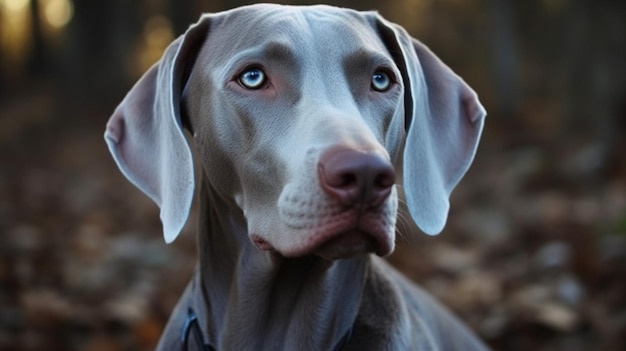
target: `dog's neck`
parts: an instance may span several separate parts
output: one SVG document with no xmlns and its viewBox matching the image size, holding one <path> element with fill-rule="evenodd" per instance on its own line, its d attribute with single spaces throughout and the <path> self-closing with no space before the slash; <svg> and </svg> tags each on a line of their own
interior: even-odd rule
<svg viewBox="0 0 626 351">
<path fill-rule="evenodd" d="M 332 350 L 350 330 L 357 316 L 370 260 L 366 257 L 346 260 L 328 261 L 315 257 L 285 258 L 275 253 L 258 250 L 248 237 L 245 219 L 239 209 L 227 199 L 220 198 L 205 181 L 201 191 L 200 209 L 201 215 L 200 232 L 198 236 L 201 292 L 206 315 L 201 323 L 205 329 L 205 335 L 217 349 L 289 349 Z"/>
</svg>

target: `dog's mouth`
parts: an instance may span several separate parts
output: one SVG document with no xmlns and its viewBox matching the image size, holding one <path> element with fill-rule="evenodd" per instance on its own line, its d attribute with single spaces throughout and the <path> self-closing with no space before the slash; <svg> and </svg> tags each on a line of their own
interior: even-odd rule
<svg viewBox="0 0 626 351">
<path fill-rule="evenodd" d="M 381 228 L 372 227 L 366 230 L 364 225 L 353 225 L 345 228 L 333 231 L 319 232 L 314 235 L 310 236 L 306 242 L 293 247 L 276 247 L 270 242 L 261 236 L 256 234 L 252 234 L 251 238 L 255 245 L 261 250 L 274 252 L 283 256 L 288 257 L 317 256 L 328 260 L 347 259 L 362 256 L 370 253 L 374 253 L 379 256 L 385 256 L 393 251 L 393 235 L 391 235 Z"/>
</svg>

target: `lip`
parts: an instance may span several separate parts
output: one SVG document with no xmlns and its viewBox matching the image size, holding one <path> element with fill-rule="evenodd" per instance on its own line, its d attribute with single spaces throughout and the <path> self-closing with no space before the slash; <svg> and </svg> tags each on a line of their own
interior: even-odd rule
<svg viewBox="0 0 626 351">
<path fill-rule="evenodd" d="M 371 225 L 371 222 L 378 222 L 378 220 L 364 222 L 358 220 L 358 216 L 350 220 L 345 220 L 329 228 L 323 228 L 319 231 L 311 234 L 305 242 L 295 247 L 278 250 L 283 256 L 290 257 L 298 257 L 312 254 L 329 259 L 350 258 L 370 253 L 374 253 L 381 257 L 390 254 L 393 249 L 393 236 L 385 230 L 383 226 Z"/>
</svg>

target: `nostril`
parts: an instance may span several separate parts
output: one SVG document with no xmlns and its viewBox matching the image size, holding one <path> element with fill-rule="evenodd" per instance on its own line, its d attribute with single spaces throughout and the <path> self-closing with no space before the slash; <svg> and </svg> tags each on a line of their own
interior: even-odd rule
<svg viewBox="0 0 626 351">
<path fill-rule="evenodd" d="M 339 184 L 337 185 L 340 187 L 346 187 L 357 184 L 357 176 L 351 173 L 345 173 L 341 175 Z"/>
<path fill-rule="evenodd" d="M 320 157 L 318 168 L 318 174 L 321 186 L 326 193 L 347 205 L 362 206 L 360 205 L 378 206 L 388 197 L 395 182 L 395 174 L 389 161 L 382 155 L 372 152 L 366 152 L 345 148 L 330 149 Z"/>
<path fill-rule="evenodd" d="M 384 170 L 376 177 L 374 185 L 378 188 L 382 188 L 384 189 L 389 188 L 393 186 L 395 182 L 395 175 L 393 171 L 394 170 Z"/>
</svg>

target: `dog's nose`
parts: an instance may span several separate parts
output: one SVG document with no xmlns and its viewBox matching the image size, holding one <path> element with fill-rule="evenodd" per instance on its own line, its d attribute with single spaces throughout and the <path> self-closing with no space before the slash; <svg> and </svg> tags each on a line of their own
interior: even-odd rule
<svg viewBox="0 0 626 351">
<path fill-rule="evenodd" d="M 344 205 L 359 207 L 377 207 L 388 197 L 395 182 L 395 173 L 389 161 L 383 156 L 375 152 L 367 152 L 346 148 L 335 148 L 323 153 L 318 164 L 318 174 L 321 186 L 327 194 L 337 199 Z"/>
</svg>

